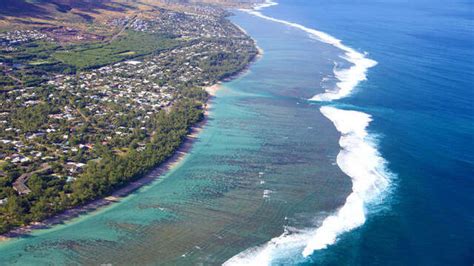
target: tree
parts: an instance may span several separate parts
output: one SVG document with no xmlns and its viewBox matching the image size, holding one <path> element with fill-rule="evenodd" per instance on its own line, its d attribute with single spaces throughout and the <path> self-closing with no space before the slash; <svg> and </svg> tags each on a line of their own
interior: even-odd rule
<svg viewBox="0 0 474 266">
<path fill-rule="evenodd" d="M 21 197 L 14 194 L 8 198 L 8 200 L 6 206 L 6 210 L 7 214 L 11 217 L 13 217 L 20 221 L 25 221 L 25 214 L 27 213 L 28 209 L 28 202 L 24 199 Z"/>
</svg>

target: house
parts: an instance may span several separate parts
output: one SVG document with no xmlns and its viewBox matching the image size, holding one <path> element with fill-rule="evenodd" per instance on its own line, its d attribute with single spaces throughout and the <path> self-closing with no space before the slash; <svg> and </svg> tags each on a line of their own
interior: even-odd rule
<svg viewBox="0 0 474 266">
<path fill-rule="evenodd" d="M 4 199 L 0 199 L 0 205 L 3 205 L 7 203 L 8 199 L 9 198 L 2 198 Z"/>
</svg>

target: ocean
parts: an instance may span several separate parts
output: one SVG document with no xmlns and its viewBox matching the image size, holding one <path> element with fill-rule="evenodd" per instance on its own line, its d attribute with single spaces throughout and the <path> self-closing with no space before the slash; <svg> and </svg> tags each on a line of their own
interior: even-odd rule
<svg viewBox="0 0 474 266">
<path fill-rule="evenodd" d="M 247 31 L 265 52 L 244 75 L 225 83 L 214 100 L 208 122 L 189 154 L 179 165 L 156 181 L 115 204 L 50 229 L 35 231 L 32 235 L 0 244 L 0 264 L 34 265 L 49 264 L 153 264 L 176 265 L 202 264 L 275 265 L 470 265 L 474 262 L 473 180 L 474 176 L 474 109 L 474 3 L 467 1 L 388 0 L 332 1 L 285 0 L 251 11 L 236 11 L 231 20 Z"/>
<path fill-rule="evenodd" d="M 277 6 L 270 4 L 255 15 L 308 32 L 308 37 L 319 39 L 345 51 L 344 59 L 354 64 L 348 67 L 335 62 L 334 75 L 327 77 L 339 79 L 337 93 L 319 93 L 311 99 L 322 103 L 321 112 L 331 120 L 342 134 L 340 144 L 343 149 L 337 160 L 342 170 L 353 178 L 353 192 L 362 199 L 364 207 L 360 209 L 349 196 L 347 210 L 343 208 L 330 217 L 314 232 L 310 230 L 310 237 L 290 235 L 274 239 L 274 243 L 291 242 L 291 238 L 307 241 L 302 255 L 284 256 L 272 255 L 264 259 L 274 264 L 365 265 L 468 265 L 473 263 L 474 216 L 472 211 L 474 166 L 473 148 L 474 118 L 473 102 L 474 98 L 474 4 L 468 1 L 405 1 L 401 0 L 383 1 L 279 1 Z M 280 253 L 281 246 L 269 252 L 269 245 L 234 258 L 237 263 L 245 259 L 256 260 L 264 252 Z M 361 54 L 350 56 L 349 46 Z M 362 56 L 374 60 L 377 64 L 362 60 Z M 357 215 L 355 211 L 365 212 L 365 217 Z M 359 143 L 362 138 L 366 144 Z"/>
</svg>

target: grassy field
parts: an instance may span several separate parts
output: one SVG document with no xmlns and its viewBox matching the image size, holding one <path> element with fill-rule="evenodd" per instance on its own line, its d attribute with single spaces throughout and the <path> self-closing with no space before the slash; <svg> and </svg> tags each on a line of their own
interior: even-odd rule
<svg viewBox="0 0 474 266">
<path fill-rule="evenodd" d="M 50 58 L 51 54 L 61 47 L 60 46 L 48 42 L 38 41 L 35 42 L 27 43 L 17 47 L 16 46 L 16 50 L 12 52 L 0 51 L 0 63 L 3 59 L 3 61 L 22 64 L 27 63 L 30 61 L 42 61 L 42 60 L 46 61 Z"/>
<path fill-rule="evenodd" d="M 50 42 L 38 41 L 27 43 L 16 47 L 15 51 L 0 51 L 0 62 L 4 62 L 13 65 L 15 69 L 9 74 L 14 78 L 21 81 L 25 86 L 35 86 L 39 84 L 44 80 L 40 77 L 48 73 L 61 73 L 70 74 L 74 73 L 78 70 L 84 70 L 96 68 L 129 59 L 135 58 L 173 48 L 181 44 L 185 41 L 167 35 L 163 35 L 131 31 L 125 31 L 121 36 L 111 41 L 98 42 L 85 44 L 76 44 L 64 47 Z M 3 74 L 4 70 L 0 68 L 0 91 L 7 91 L 15 88 L 17 82 L 11 78 Z"/>
<path fill-rule="evenodd" d="M 37 60 L 29 62 L 30 65 L 35 66 L 43 65 L 52 64 L 53 62 L 46 60 Z"/>
<path fill-rule="evenodd" d="M 178 41 L 167 36 L 137 32 L 128 31 L 126 34 L 109 43 L 108 42 L 95 44 L 79 45 L 68 48 L 70 50 L 58 51 L 53 54 L 53 58 L 67 65 L 73 66 L 79 69 L 88 69 L 110 64 L 124 60 L 172 48 L 178 45 Z"/>
</svg>

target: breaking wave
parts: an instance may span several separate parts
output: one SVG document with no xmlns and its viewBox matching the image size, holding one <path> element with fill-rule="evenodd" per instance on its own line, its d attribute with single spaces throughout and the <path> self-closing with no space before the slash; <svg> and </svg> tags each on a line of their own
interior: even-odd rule
<svg viewBox="0 0 474 266">
<path fill-rule="evenodd" d="M 341 149 L 337 157 L 337 163 L 341 170 L 352 179 L 352 192 L 347 198 L 344 205 L 333 214 L 325 218 L 319 228 L 301 230 L 285 228 L 285 232 L 278 237 L 274 238 L 262 246 L 251 248 L 231 258 L 223 265 L 268 265 L 287 256 L 293 256 L 293 261 L 301 261 L 316 250 L 323 249 L 330 245 L 335 243 L 339 235 L 362 225 L 366 219 L 367 205 L 383 196 L 383 192 L 388 189 L 392 175 L 386 168 L 386 160 L 380 156 L 375 141 L 366 130 L 372 120 L 371 116 L 362 112 L 338 109 L 330 106 L 322 106 L 320 112 L 334 123 L 337 130 L 342 134 L 339 142 Z M 295 249 L 300 251 L 295 253 Z"/>
<path fill-rule="evenodd" d="M 320 109 L 323 115 L 333 122 L 337 130 L 342 134 L 339 143 L 341 150 L 337 157 L 337 163 L 341 170 L 351 178 L 352 182 L 352 193 L 348 196 L 344 205 L 335 213 L 325 218 L 321 225 L 308 240 L 306 246 L 302 252 L 303 256 L 309 256 L 316 250 L 322 249 L 336 242 L 337 236 L 362 225 L 366 219 L 366 209 L 367 205 L 376 199 L 380 199 L 384 192 L 388 189 L 392 175 L 387 169 L 385 159 L 381 157 L 377 149 L 377 144 L 367 131 L 367 127 L 372 120 L 371 116 L 362 112 L 338 109 L 334 107 L 324 106 Z"/>
<path fill-rule="evenodd" d="M 224 265 L 268 265 L 274 262 L 288 261 L 287 257 L 292 256 L 291 262 L 302 261 L 316 250 L 323 249 L 336 242 L 339 235 L 362 225 L 366 221 L 367 206 L 377 199 L 382 199 L 389 186 L 393 175 L 386 167 L 386 162 L 377 149 L 377 144 L 374 137 L 369 134 L 367 128 L 372 120 L 371 115 L 358 111 L 344 110 L 329 106 L 322 106 L 319 111 L 330 120 L 341 134 L 339 142 L 341 149 L 337 157 L 337 163 L 341 170 L 352 179 L 352 192 L 347 198 L 343 206 L 323 220 L 319 227 L 303 230 L 285 227 L 284 233 L 261 246 L 250 248 L 228 260 Z M 366 80 L 366 73 L 369 68 L 375 66 L 377 62 L 345 45 L 339 40 L 329 34 L 294 23 L 266 16 L 257 10 L 277 4 L 273 2 L 267 2 L 252 10 L 242 10 L 258 17 L 293 27 L 307 32 L 311 37 L 340 49 L 345 52 L 342 58 L 351 63 L 350 67 L 343 69 L 334 68 L 334 73 L 337 80 L 336 86 L 312 97 L 309 101 L 327 102 L 347 97 L 360 82 Z"/>
<path fill-rule="evenodd" d="M 263 8 L 276 5 L 277 3 L 269 1 L 256 7 L 254 10 L 241 10 L 258 17 L 275 22 L 290 26 L 301 30 L 308 33 L 310 37 L 331 45 L 345 52 L 344 56 L 341 57 L 351 63 L 352 63 L 352 66 L 346 69 L 334 69 L 334 73 L 338 81 L 335 87 L 327 90 L 323 93 L 314 96 L 311 100 L 318 101 L 330 101 L 339 99 L 348 96 L 355 87 L 360 81 L 366 80 L 366 73 L 368 69 L 376 65 L 377 62 L 366 57 L 366 55 L 358 52 L 352 48 L 345 45 L 338 39 L 326 33 L 306 27 L 302 25 L 267 16 L 258 11 Z"/>
</svg>

